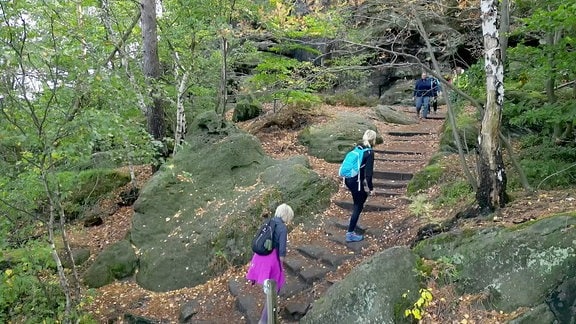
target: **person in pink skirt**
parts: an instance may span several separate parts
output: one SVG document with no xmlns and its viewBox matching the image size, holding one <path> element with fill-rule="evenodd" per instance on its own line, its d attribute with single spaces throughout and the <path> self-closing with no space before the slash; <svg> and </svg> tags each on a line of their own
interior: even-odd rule
<svg viewBox="0 0 576 324">
<path fill-rule="evenodd" d="M 292 208 L 286 204 L 281 204 L 276 208 L 275 215 L 271 220 L 274 226 L 273 239 L 274 249 L 271 254 L 265 256 L 254 253 L 247 273 L 246 278 L 254 283 L 263 285 L 265 280 L 272 279 L 276 281 L 277 289 L 278 293 L 285 283 L 285 276 L 283 266 L 284 259 L 286 255 L 287 245 L 287 226 L 292 220 L 294 216 Z M 267 324 L 267 309 L 265 302 L 259 324 Z"/>
</svg>

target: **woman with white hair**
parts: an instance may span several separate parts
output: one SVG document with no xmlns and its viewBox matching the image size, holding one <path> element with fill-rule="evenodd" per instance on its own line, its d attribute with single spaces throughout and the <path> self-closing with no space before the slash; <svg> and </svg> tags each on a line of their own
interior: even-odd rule
<svg viewBox="0 0 576 324">
<path fill-rule="evenodd" d="M 373 181 L 374 153 L 372 148 L 376 145 L 377 132 L 369 129 L 364 132 L 362 145 L 357 146 L 363 150 L 362 158 L 359 176 L 349 177 L 345 178 L 344 181 L 346 186 L 351 192 L 353 200 L 353 210 L 351 215 L 347 232 L 345 238 L 347 242 L 356 242 L 361 241 L 365 238 L 362 235 L 355 233 L 356 227 L 361 213 L 368 196 L 372 194 L 373 190 Z M 368 194 L 365 190 L 365 184 L 368 189 Z"/>
<path fill-rule="evenodd" d="M 272 279 L 276 282 L 277 292 L 279 292 L 285 282 L 285 276 L 282 264 L 285 258 L 287 249 L 287 224 L 291 223 L 294 216 L 294 212 L 290 206 L 284 203 L 277 207 L 274 216 L 271 220 L 273 231 L 273 252 L 267 255 L 261 255 L 254 253 L 246 277 L 249 281 L 263 285 L 265 280 Z M 267 308 L 265 302 L 264 306 L 259 324 L 263 323 L 267 323 Z"/>
</svg>

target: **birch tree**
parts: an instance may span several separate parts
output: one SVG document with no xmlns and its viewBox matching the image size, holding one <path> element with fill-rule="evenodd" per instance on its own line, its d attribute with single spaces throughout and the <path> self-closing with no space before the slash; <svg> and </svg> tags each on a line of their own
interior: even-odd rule
<svg viewBox="0 0 576 324">
<path fill-rule="evenodd" d="M 499 137 L 504 96 L 504 72 L 501 57 L 501 50 L 499 41 L 498 18 L 498 0 L 480 0 L 481 9 L 483 40 L 485 49 L 484 56 L 486 79 L 486 104 L 482 120 L 480 134 L 478 138 L 479 157 L 478 164 L 479 186 L 476 193 L 476 198 L 482 212 L 491 212 L 498 207 L 504 207 L 507 201 L 506 189 L 507 177 L 502 155 L 501 145 Z"/>
</svg>

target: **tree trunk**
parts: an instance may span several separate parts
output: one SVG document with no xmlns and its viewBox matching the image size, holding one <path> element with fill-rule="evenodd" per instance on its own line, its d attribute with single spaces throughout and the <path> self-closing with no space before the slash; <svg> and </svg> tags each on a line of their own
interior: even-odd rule
<svg viewBox="0 0 576 324">
<path fill-rule="evenodd" d="M 481 0 L 482 24 L 485 52 L 484 57 L 485 61 L 486 83 L 487 90 L 486 107 L 484 111 L 479 139 L 479 157 L 478 162 L 479 186 L 476 193 L 476 198 L 482 212 L 492 212 L 497 207 L 504 207 L 507 201 L 506 189 L 507 177 L 503 161 L 499 137 L 504 95 L 503 79 L 504 75 L 499 44 L 499 35 L 497 23 L 498 13 L 498 0 Z"/>
<path fill-rule="evenodd" d="M 141 23 L 143 43 L 143 70 L 148 82 L 150 89 L 150 96 L 152 104 L 148 104 L 146 113 L 147 117 L 147 125 L 148 131 L 157 141 L 162 141 L 165 135 L 165 127 L 163 105 L 156 83 L 160 78 L 160 63 L 158 53 L 156 10 L 156 0 L 141 0 Z"/>
<path fill-rule="evenodd" d="M 186 133 L 187 126 L 184 105 L 184 101 L 186 94 L 187 85 L 190 73 L 189 71 L 185 71 L 183 75 L 178 88 L 177 101 L 176 131 L 175 132 L 175 140 L 174 153 L 177 149 L 181 143 Z"/>
<path fill-rule="evenodd" d="M 223 118 L 226 112 L 227 94 L 227 86 L 226 88 L 227 80 L 227 61 L 228 43 L 227 39 L 224 34 L 221 38 L 221 49 L 222 61 L 220 82 L 220 86 L 217 105 L 216 110 Z"/>
</svg>

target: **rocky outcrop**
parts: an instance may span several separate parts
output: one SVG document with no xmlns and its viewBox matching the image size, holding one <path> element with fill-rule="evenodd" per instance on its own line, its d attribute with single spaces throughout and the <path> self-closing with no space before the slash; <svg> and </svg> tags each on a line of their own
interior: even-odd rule
<svg viewBox="0 0 576 324">
<path fill-rule="evenodd" d="M 323 179 L 310 169 L 306 157 L 298 156 L 285 160 L 274 160 L 265 154 L 257 138 L 241 131 L 224 122 L 214 113 L 208 113 L 198 117 L 192 125 L 186 142 L 173 159 L 165 164 L 143 189 L 134 206 L 135 213 L 129 238 L 139 251 L 139 267 L 136 277 L 137 282 L 144 288 L 155 291 L 166 291 L 198 285 L 231 265 L 244 265 L 252 253 L 248 251 L 253 234 L 262 221 L 262 215 L 274 210 L 279 203 L 286 202 L 294 208 L 296 223 L 315 221 L 310 215 L 328 206 L 330 196 L 338 187 L 332 180 Z"/>
<path fill-rule="evenodd" d="M 123 240 L 111 245 L 98 255 L 94 263 L 90 265 L 90 266 L 84 274 L 84 283 L 91 288 L 98 288 L 110 283 L 117 279 L 125 278 L 132 275 L 136 269 L 137 261 L 137 257 L 130 243 L 126 240 Z"/>
<path fill-rule="evenodd" d="M 523 306 L 532 307 L 546 301 L 547 296 L 563 282 L 576 274 L 576 217 L 572 215 L 551 217 L 510 228 L 496 227 L 480 231 L 468 230 L 452 233 L 446 233 L 421 242 L 414 250 L 426 259 L 443 260 L 455 266 L 458 276 L 452 279 L 461 293 L 484 293 L 486 297 L 485 307 L 509 312 Z"/>
<path fill-rule="evenodd" d="M 406 247 L 394 247 L 380 253 L 358 266 L 342 281 L 329 288 L 328 292 L 314 304 L 312 308 L 300 322 L 304 324 L 323 323 L 398 323 L 395 319 L 395 314 L 398 310 L 397 306 L 406 294 L 410 296 L 409 300 L 416 300 L 419 287 L 417 272 L 413 271 L 417 264 L 418 257 Z"/>
<path fill-rule="evenodd" d="M 299 139 L 302 144 L 307 146 L 309 154 L 325 160 L 328 162 L 341 162 L 346 153 L 353 148 L 354 144 L 361 144 L 362 136 L 366 130 L 371 129 L 376 131 L 377 129 L 373 122 L 366 118 L 358 114 L 352 113 L 338 113 L 330 122 L 318 125 L 313 125 L 308 127 L 299 135 Z M 381 143 L 382 139 L 380 135 L 376 140 Z"/>
<path fill-rule="evenodd" d="M 403 292 L 413 291 L 426 284 L 418 281 L 415 274 L 419 271 L 418 259 L 433 260 L 439 264 L 449 264 L 451 268 L 450 278 L 440 278 L 439 285 L 452 284 L 460 294 L 476 294 L 484 297 L 478 306 L 491 310 L 510 312 L 522 309 L 527 310 L 511 323 L 570 323 L 574 319 L 576 295 L 574 278 L 576 274 L 576 214 L 554 216 L 508 228 L 496 227 L 479 230 L 470 229 L 441 234 L 421 242 L 412 250 L 397 247 L 386 250 L 353 270 L 345 279 L 331 287 L 328 293 L 313 305 L 312 310 L 303 318 L 302 323 L 402 323 L 402 314 L 392 312 L 393 305 L 402 311 L 407 308 L 405 298 L 401 296 Z"/>
</svg>

